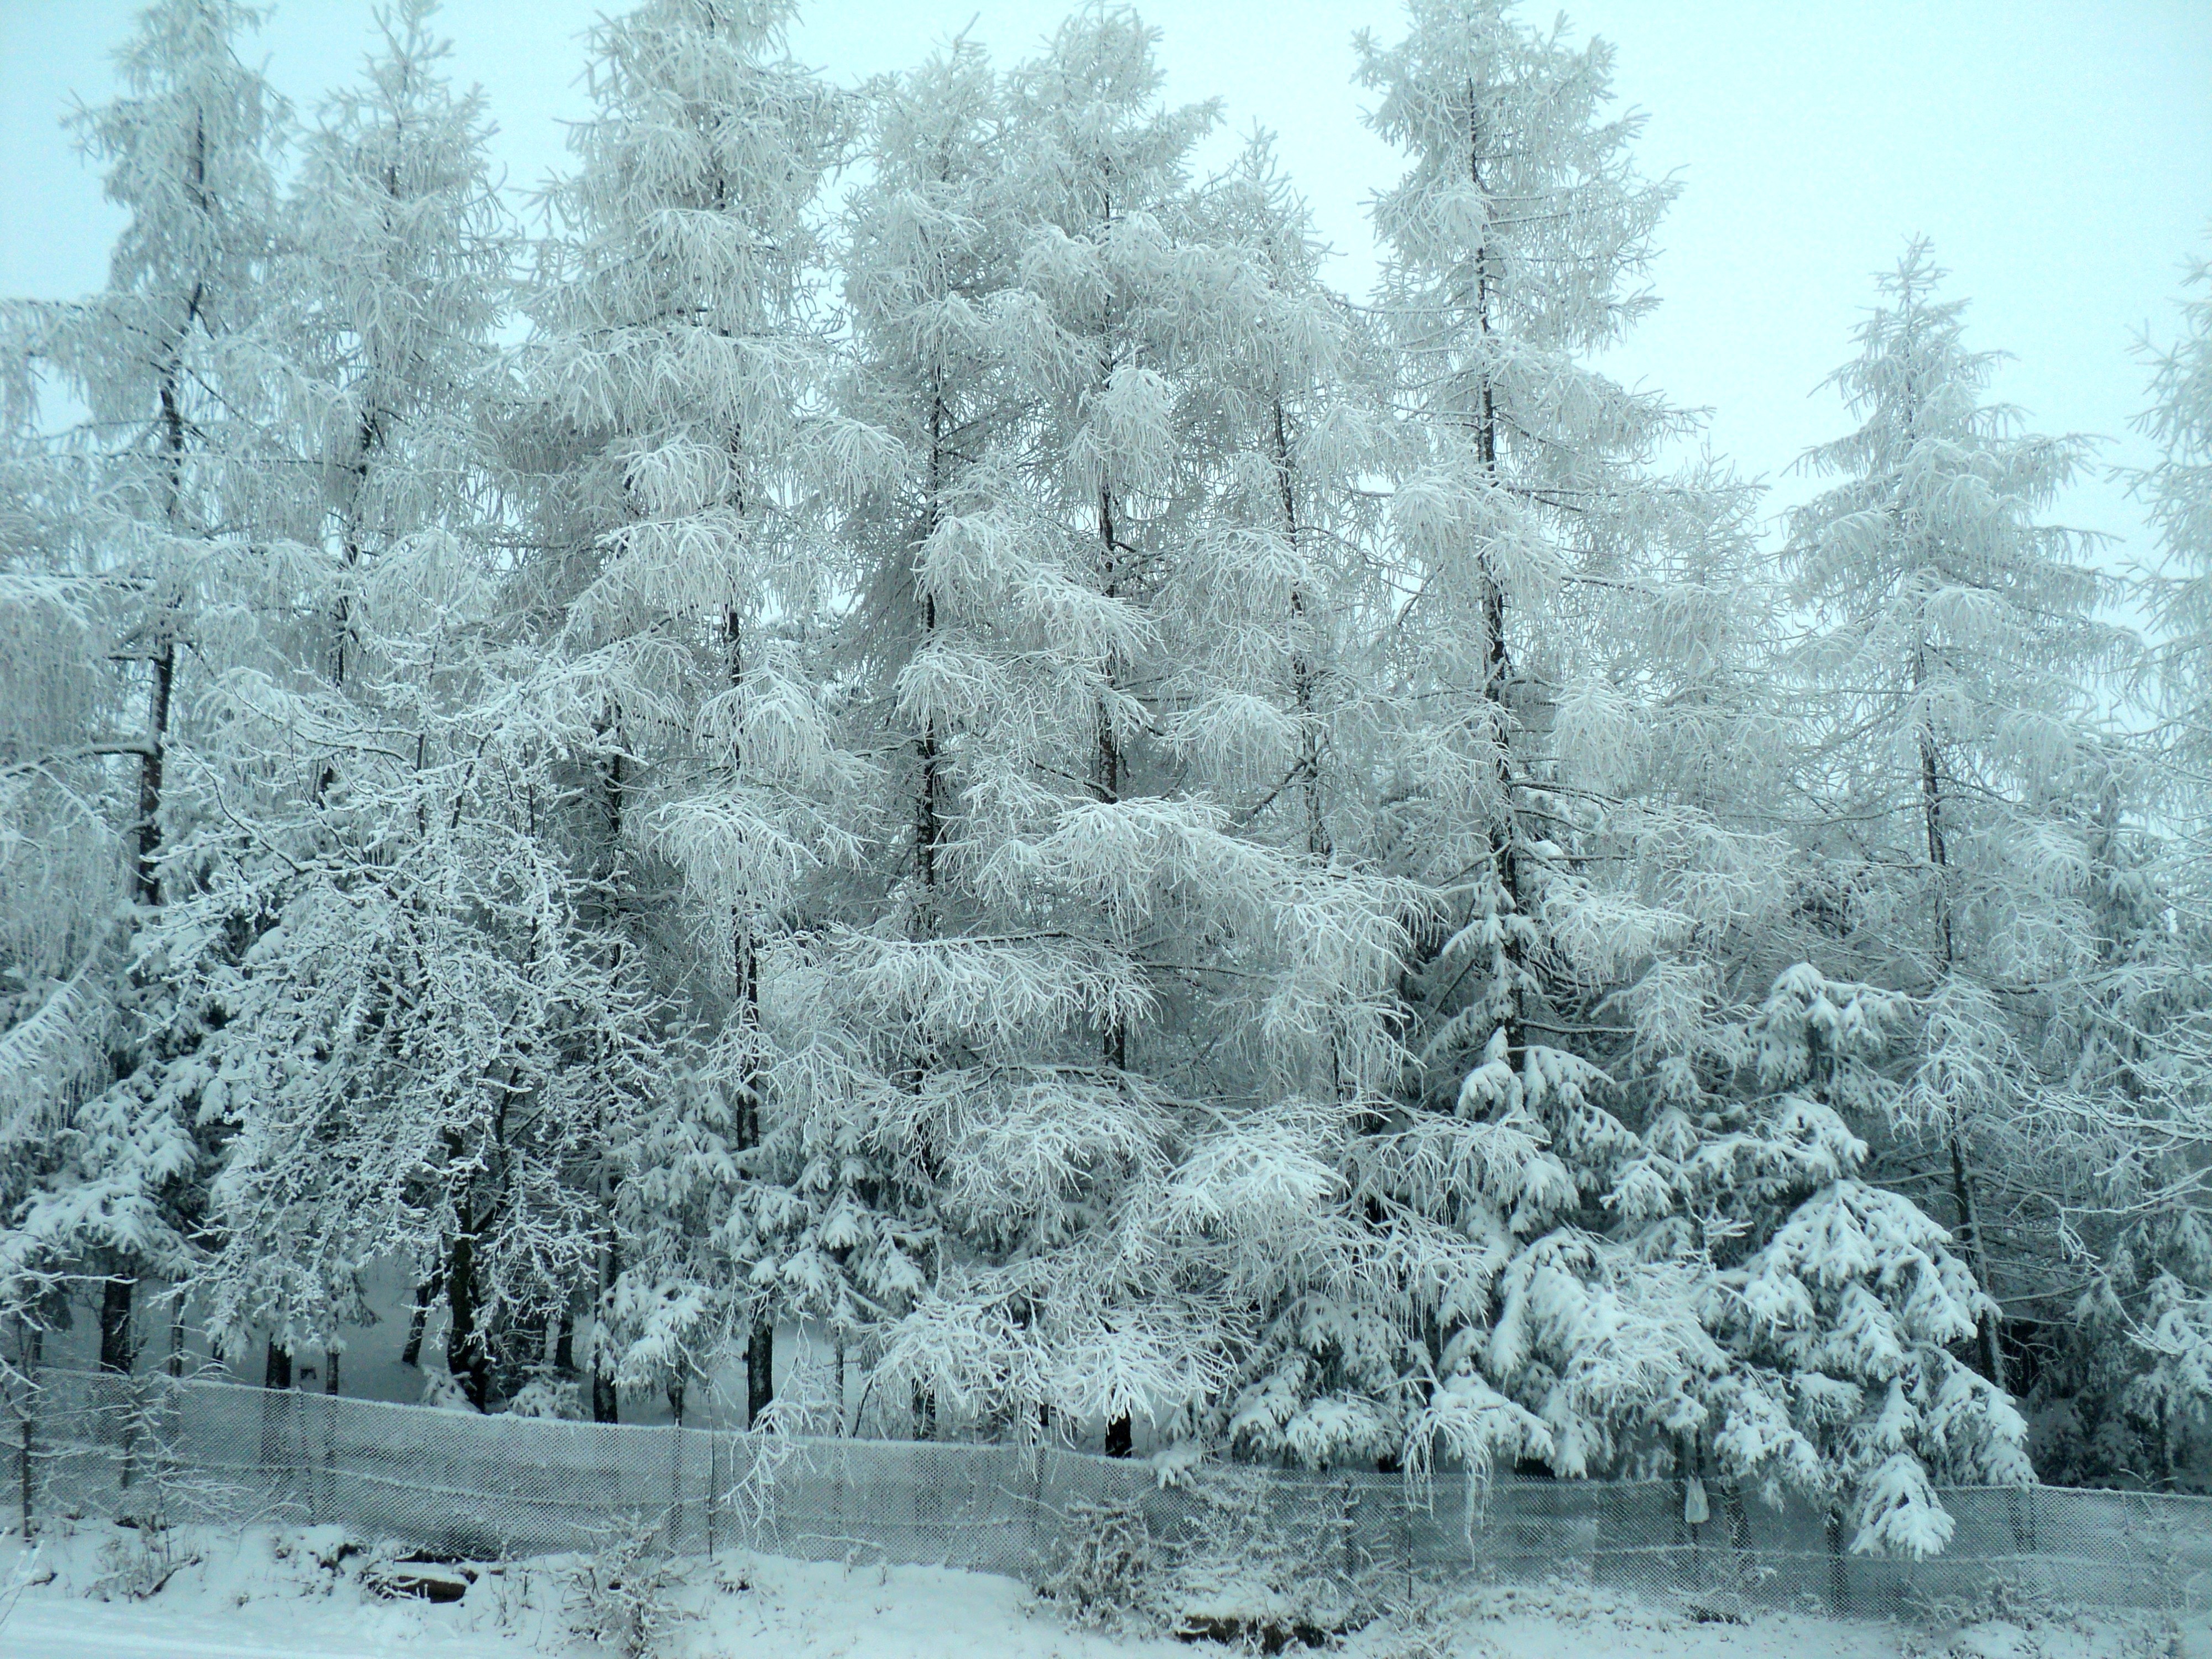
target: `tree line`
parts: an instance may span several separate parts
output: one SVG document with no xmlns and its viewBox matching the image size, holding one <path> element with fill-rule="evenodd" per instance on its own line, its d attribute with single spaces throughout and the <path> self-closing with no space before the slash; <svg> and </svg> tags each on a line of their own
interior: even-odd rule
<svg viewBox="0 0 2212 1659">
<path fill-rule="evenodd" d="M 647 0 L 589 34 L 590 115 L 529 234 L 487 159 L 488 111 L 447 78 L 429 0 L 394 0 L 363 76 L 305 123 L 241 55 L 257 16 L 234 0 L 156 0 L 119 56 L 123 94 L 76 118 L 126 221 L 102 292 L 0 313 L 0 1307 L 17 1367 L 82 1308 L 108 1370 L 181 1366 L 190 1328 L 275 1383 L 369 1316 L 364 1274 L 403 1261 L 468 1406 L 618 1418 L 624 1390 L 684 1391 L 741 1364 L 752 1416 L 769 1411 L 778 1330 L 816 1329 L 866 1383 L 843 1427 L 915 1436 L 1092 1436 L 1318 1467 L 1522 1460 L 1565 1475 L 1672 1472 L 1827 1502 L 1867 1549 L 1940 1549 L 1945 1481 L 2203 1486 L 2212 1372 L 2207 750 L 2212 744 L 2212 304 L 2198 264 L 2175 346 L 2146 355 L 2156 466 L 2134 481 L 2164 544 L 2164 573 L 2123 580 L 2047 512 L 2094 447 L 2022 430 L 1924 243 L 1909 244 L 1833 380 L 1855 425 L 1807 459 L 1830 483 L 1763 540 L 1759 489 L 1711 459 L 1675 465 L 1697 418 L 1593 366 L 1655 301 L 1642 283 L 1674 185 L 1639 175 L 1605 46 L 1531 28 L 1500 0 L 1412 0 L 1400 41 L 1356 43 L 1371 125 L 1406 160 L 1372 204 L 1382 276 L 1364 301 L 1332 289 L 1307 210 L 1260 137 L 1218 173 L 1194 161 L 1218 111 L 1165 105 L 1152 30 L 1124 9 L 1090 6 L 1011 70 L 963 36 L 910 73 L 842 88 L 787 58 L 781 0 Z"/>
</svg>

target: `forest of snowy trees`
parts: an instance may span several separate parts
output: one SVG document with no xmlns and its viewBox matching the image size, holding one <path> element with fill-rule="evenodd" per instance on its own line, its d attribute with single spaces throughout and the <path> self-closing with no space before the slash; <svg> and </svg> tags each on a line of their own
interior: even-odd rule
<svg viewBox="0 0 2212 1659">
<path fill-rule="evenodd" d="M 428 0 L 394 0 L 366 73 L 305 118 L 251 67 L 253 11 L 233 0 L 157 0 L 120 56 L 123 95 L 77 118 L 126 224 L 101 293 L 0 314 L 0 1353 L 18 1368 L 74 1326 L 114 1371 L 181 1367 L 190 1334 L 252 1382 L 343 1352 L 375 1271 L 398 1272 L 466 1404 L 598 1418 L 731 1374 L 766 1412 L 777 1343 L 812 1332 L 857 1378 L 852 1432 L 1165 1447 L 1313 1468 L 1514 1462 L 1570 1477 L 1667 1472 L 1818 1497 L 1863 1549 L 1939 1549 L 1943 1484 L 2049 1481 L 2207 1490 L 2212 1473 L 2212 267 L 2180 286 L 2173 345 L 2144 348 L 2144 429 L 2166 459 L 2135 479 L 2164 563 L 2130 575 L 2050 507 L 2096 447 L 2029 432 L 1988 393 L 1996 358 L 1921 242 L 1834 329 L 1845 421 L 1808 460 L 1822 489 L 1767 536 L 1758 490 L 1698 451 L 1696 417 L 1593 366 L 1654 301 L 1643 283 L 1673 187 L 1639 174 L 1607 55 L 1486 0 L 1422 0 L 1346 62 L 1404 171 L 1376 181 L 1376 291 L 1346 296 L 1264 137 L 1218 175 L 1194 161 L 1218 112 L 1166 106 L 1147 25 L 1093 5 L 1011 69 L 963 38 L 909 74 L 850 88 L 786 57 L 784 0 L 647 0 L 593 29 L 571 168 L 532 204 L 494 177 L 481 99 L 449 83 Z"/>
</svg>

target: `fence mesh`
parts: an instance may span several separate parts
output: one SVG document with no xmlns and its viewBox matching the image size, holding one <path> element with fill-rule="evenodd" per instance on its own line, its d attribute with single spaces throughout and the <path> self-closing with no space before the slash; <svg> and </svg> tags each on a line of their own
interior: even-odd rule
<svg viewBox="0 0 2212 1659">
<path fill-rule="evenodd" d="M 2006 1583 L 2071 1605 L 2194 1613 L 2212 1601 L 2212 1498 L 2043 1487 L 1944 1491 L 1956 1530 L 1944 1555 L 1922 1563 L 1850 1554 L 1845 1534 L 1810 1506 L 1717 1490 L 1697 1524 L 1682 1484 L 1473 1479 L 1443 1472 L 1418 1494 L 1393 1474 L 1231 1469 L 1184 1485 L 1163 1485 L 1151 1465 L 1042 1446 L 803 1438 L 665 1426 L 599 1425 L 453 1412 L 232 1384 L 50 1370 L 11 1404 L 9 1453 L 27 1528 L 68 1516 L 126 1517 L 161 1524 L 326 1524 L 434 1558 L 486 1560 L 593 1549 L 617 1516 L 645 1516 L 680 1554 L 744 1549 L 807 1559 L 938 1565 L 1040 1580 L 1063 1570 L 1085 1531 L 1110 1516 L 1169 1558 L 1272 1550 L 1307 1581 L 1503 1583 L 1570 1578 L 1664 1596 L 1725 1597 L 1859 1616 L 1911 1616 Z"/>
</svg>

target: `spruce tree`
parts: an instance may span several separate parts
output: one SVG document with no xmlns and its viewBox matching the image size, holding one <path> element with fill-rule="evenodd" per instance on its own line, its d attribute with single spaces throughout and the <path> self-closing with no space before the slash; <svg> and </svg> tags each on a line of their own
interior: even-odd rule
<svg viewBox="0 0 2212 1659">
<path fill-rule="evenodd" d="M 1624 389 L 1590 364 L 1654 303 L 1637 283 L 1674 186 L 1639 178 L 1628 152 L 1641 118 L 1610 113 L 1611 48 L 1530 30 L 1487 0 L 1413 4 L 1407 39 L 1389 49 L 1361 39 L 1362 79 L 1379 94 L 1370 123 L 1409 155 L 1409 171 L 1374 207 L 1386 264 L 1375 311 L 1392 353 L 1395 437 L 1389 542 L 1395 601 L 1376 636 L 1386 714 L 1372 762 L 1380 798 L 1372 855 L 1421 890 L 1399 989 L 1408 1063 L 1387 1122 L 1353 1149 L 1351 1195 L 1370 1220 L 1393 1316 L 1411 1336 L 1397 1383 L 1409 1457 L 1539 1455 L 1565 1474 L 1616 1468 L 1638 1436 L 1694 1421 L 1696 1381 L 1711 1356 L 1691 1304 L 1698 1263 L 1616 1233 L 1616 1185 L 1640 1151 L 1639 1134 L 1739 995 L 1744 937 L 1773 905 L 1747 787 L 1723 781 L 1725 745 L 1759 732 L 1748 591 L 1730 589 L 1744 563 L 1746 494 L 1717 469 L 1656 470 L 1659 447 L 1696 425 L 1655 394 Z"/>
</svg>

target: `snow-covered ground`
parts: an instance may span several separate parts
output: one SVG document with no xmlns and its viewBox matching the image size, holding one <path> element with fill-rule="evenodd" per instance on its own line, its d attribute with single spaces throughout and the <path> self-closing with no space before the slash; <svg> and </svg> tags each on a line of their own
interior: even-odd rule
<svg viewBox="0 0 2212 1659">
<path fill-rule="evenodd" d="M 0 1540 L 0 1651 L 11 1659 L 513 1659 L 618 1653 L 580 1634 L 579 1558 L 558 1558 L 464 1568 L 412 1567 L 359 1553 L 337 1529 L 202 1534 L 157 1553 L 128 1529 L 82 1522 L 27 1557 L 15 1539 Z M 2159 1619 L 2084 1620 L 2052 1609 L 1923 1631 L 1768 1613 L 1741 1623 L 1713 1622 L 1605 1591 L 1554 1586 L 1492 1589 L 1352 1634 L 1337 1650 L 1357 1659 L 2212 1659 L 2212 1632 L 2201 1611 L 2177 1625 Z M 675 1616 L 655 1654 L 671 1659 L 1166 1659 L 1249 1650 L 1076 1627 L 1007 1577 L 923 1567 L 860 1567 L 736 1555 L 686 1565 L 665 1600 Z M 436 1578 L 461 1593 L 446 1603 L 378 1591 L 374 1583 L 412 1573 Z"/>
</svg>

